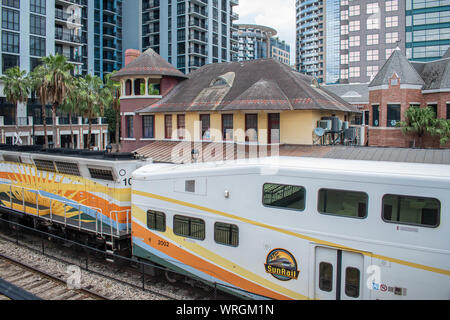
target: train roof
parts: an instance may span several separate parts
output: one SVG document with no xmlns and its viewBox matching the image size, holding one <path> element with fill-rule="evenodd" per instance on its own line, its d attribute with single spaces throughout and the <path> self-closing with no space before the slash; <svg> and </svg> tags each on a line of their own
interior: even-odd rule
<svg viewBox="0 0 450 320">
<path fill-rule="evenodd" d="M 450 166 L 438 164 L 411 163 L 380 161 L 350 160 L 304 157 L 282 157 L 271 157 L 246 159 L 217 162 L 209 162 L 192 164 L 174 165 L 158 167 L 152 166 L 144 166 L 134 172 L 134 177 L 143 179 L 147 177 L 151 179 L 166 178 L 169 176 L 201 176 L 200 171 L 203 174 L 225 172 L 236 171 L 250 173 L 257 173 L 261 172 L 261 168 L 270 168 L 268 174 L 278 167 L 283 169 L 320 171 L 355 174 L 367 174 L 390 175 L 416 177 L 431 177 L 443 179 L 450 179 Z"/>
<path fill-rule="evenodd" d="M 29 153 L 42 155 L 57 156 L 61 157 L 84 158 L 96 160 L 111 161 L 119 161 L 136 160 L 139 158 L 133 153 L 110 153 L 106 151 L 95 151 L 79 149 L 51 148 L 46 149 L 42 146 L 38 146 L 34 145 L 30 146 L 16 146 L 10 145 L 0 144 L 0 152 L 10 152 Z"/>
</svg>

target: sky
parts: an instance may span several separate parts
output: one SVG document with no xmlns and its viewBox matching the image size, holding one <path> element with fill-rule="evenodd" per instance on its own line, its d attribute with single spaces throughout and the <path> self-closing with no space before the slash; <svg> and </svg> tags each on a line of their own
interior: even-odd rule
<svg viewBox="0 0 450 320">
<path fill-rule="evenodd" d="M 296 35 L 295 12 L 295 0 L 239 0 L 239 5 L 234 8 L 235 12 L 239 14 L 239 19 L 236 23 L 241 24 L 245 23 L 262 25 L 274 28 L 278 31 L 278 36 L 281 40 L 285 40 L 290 45 L 291 53 L 291 63 L 293 63 L 295 59 L 295 39 Z"/>
</svg>

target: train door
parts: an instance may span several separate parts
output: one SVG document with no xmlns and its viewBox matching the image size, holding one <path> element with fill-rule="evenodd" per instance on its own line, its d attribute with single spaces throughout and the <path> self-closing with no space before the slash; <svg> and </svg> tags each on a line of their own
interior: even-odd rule
<svg viewBox="0 0 450 320">
<path fill-rule="evenodd" d="M 358 300 L 362 299 L 363 287 L 364 265 L 364 258 L 362 254 L 329 248 L 323 247 L 315 247 L 315 298 L 325 300 Z"/>
</svg>

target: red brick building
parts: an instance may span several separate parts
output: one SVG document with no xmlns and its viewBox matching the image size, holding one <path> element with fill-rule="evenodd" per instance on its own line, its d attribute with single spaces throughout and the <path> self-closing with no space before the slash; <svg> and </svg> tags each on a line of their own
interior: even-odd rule
<svg viewBox="0 0 450 320">
<path fill-rule="evenodd" d="M 434 110 L 438 118 L 450 119 L 450 49 L 441 60 L 429 62 L 410 62 L 399 50 L 395 50 L 391 56 L 369 85 L 369 146 L 406 147 L 415 147 L 414 136 L 404 135 L 396 125 L 400 121 L 405 121 L 405 112 L 410 106 L 430 107 Z M 437 137 L 426 137 L 424 141 L 427 147 L 434 148 L 441 147 Z"/>
</svg>

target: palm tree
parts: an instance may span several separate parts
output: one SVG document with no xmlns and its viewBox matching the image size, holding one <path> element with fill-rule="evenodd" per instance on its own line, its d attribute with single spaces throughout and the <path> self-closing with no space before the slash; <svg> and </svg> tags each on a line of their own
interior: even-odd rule
<svg viewBox="0 0 450 320">
<path fill-rule="evenodd" d="M 428 135 L 434 136 L 438 135 L 441 136 L 441 143 L 445 144 L 447 142 L 447 138 L 445 137 L 446 126 L 446 120 L 444 124 L 441 120 L 436 118 L 436 113 L 430 107 L 422 108 L 413 106 L 407 109 L 405 113 L 405 121 L 398 122 L 397 126 L 401 127 L 403 134 L 413 134 L 418 138 L 419 142 L 419 147 L 422 148 L 423 146 L 423 138 Z M 414 137 L 414 145 L 417 143 Z"/>
<path fill-rule="evenodd" d="M 43 66 L 45 70 L 45 76 L 48 82 L 47 93 L 49 99 L 52 103 L 53 134 L 55 147 L 59 147 L 56 131 L 56 116 L 58 107 L 62 104 L 67 97 L 69 84 L 72 78 L 71 72 L 73 71 L 74 67 L 73 65 L 67 62 L 67 57 L 57 54 L 55 56 L 51 55 L 42 58 Z"/>
<path fill-rule="evenodd" d="M 110 91 L 111 95 L 111 103 L 109 104 L 114 112 L 116 121 L 115 128 L 115 135 L 116 149 L 119 150 L 120 146 L 120 123 L 121 119 L 120 114 L 120 104 L 121 88 L 120 83 L 111 79 L 116 71 L 111 74 L 107 74 L 105 78 L 105 87 Z"/>
<path fill-rule="evenodd" d="M 26 103 L 31 92 L 31 83 L 30 78 L 25 71 L 21 70 L 18 66 L 5 70 L 5 75 L 0 78 L 4 83 L 4 87 L 3 92 L 7 100 L 16 106 L 15 115 L 16 113 L 16 130 L 19 123 L 18 113 L 19 103 Z"/>
<path fill-rule="evenodd" d="M 92 122 L 92 118 L 99 116 L 103 116 L 105 107 L 111 100 L 111 93 L 107 88 L 103 86 L 103 82 L 100 77 L 87 74 L 80 82 L 81 88 L 80 96 L 82 101 L 80 104 L 81 108 L 81 112 L 85 118 L 88 118 L 88 122 L 89 126 L 88 131 L 88 149 L 91 143 Z"/>
<path fill-rule="evenodd" d="M 39 99 L 41 106 L 41 110 L 43 124 L 44 128 L 44 132 L 45 148 L 48 148 L 48 139 L 46 119 L 46 106 L 49 102 L 48 91 L 49 82 L 46 76 L 46 70 L 43 65 L 39 65 L 39 66 L 35 68 L 31 74 L 31 78 L 32 86 L 36 93 L 39 97 Z"/>
<path fill-rule="evenodd" d="M 61 110 L 68 112 L 70 130 L 71 134 L 71 147 L 74 148 L 75 146 L 75 140 L 74 138 L 72 118 L 74 114 L 76 115 L 80 113 L 81 108 L 80 106 L 82 102 L 82 98 L 84 93 L 82 92 L 83 88 L 81 83 L 83 78 L 73 78 L 68 84 L 68 94 L 66 99 L 61 106 Z"/>
</svg>

